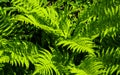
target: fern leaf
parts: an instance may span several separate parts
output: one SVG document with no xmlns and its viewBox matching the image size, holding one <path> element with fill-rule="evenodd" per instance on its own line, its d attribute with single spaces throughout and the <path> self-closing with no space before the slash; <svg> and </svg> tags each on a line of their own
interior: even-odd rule
<svg viewBox="0 0 120 75">
<path fill-rule="evenodd" d="M 17 17 L 12 19 L 16 21 L 20 21 L 24 22 L 28 24 L 29 23 L 35 26 L 36 27 L 40 28 L 50 33 L 52 32 L 53 33 L 56 35 L 64 36 L 63 32 L 59 29 L 59 20 L 58 16 L 59 17 L 57 12 L 56 12 L 52 6 L 50 7 L 45 8 L 38 4 L 40 1 L 41 0 L 35 0 L 34 2 L 31 0 L 27 1 L 29 0 L 12 0 L 13 6 L 14 6 L 13 9 L 18 9 L 19 12 L 24 13 L 21 15 L 17 15 L 15 16 Z"/>
<path fill-rule="evenodd" d="M 10 64 L 18 66 L 16 65 L 18 65 L 22 66 L 23 68 L 25 64 L 26 68 L 29 68 L 29 61 L 33 62 L 35 62 L 33 57 L 32 58 L 31 53 L 33 56 L 36 56 L 37 52 L 34 45 L 28 42 L 24 42 L 24 44 L 22 40 L 22 42 L 15 40 L 17 41 L 10 41 L 5 39 L 1 39 L 0 42 L 1 46 L 0 47 L 1 47 L 0 51 L 4 51 L 3 52 L 0 59 L 1 59 L 1 64 L 3 60 L 4 64 L 6 61 L 6 63 L 10 62 Z M 29 60 L 30 56 L 31 58 L 32 59 L 34 60 L 30 60 Z M 30 48 L 31 45 L 31 50 Z M 29 59 L 28 57 L 29 55 Z M 6 58 L 7 56 L 8 58 Z M 3 59 L 4 57 L 4 61 Z M 7 59 L 7 61 L 5 60 Z"/>
<path fill-rule="evenodd" d="M 52 33 L 56 35 L 64 36 L 61 30 L 59 29 L 55 29 L 51 27 L 41 24 L 31 15 L 25 15 L 28 17 L 26 17 L 22 15 L 18 15 L 17 14 L 16 19 L 20 21 L 25 22 L 28 24 L 29 23 L 37 27 L 38 28 L 40 28 L 50 33 Z"/>
<path fill-rule="evenodd" d="M 15 26 L 13 20 L 11 23 L 11 19 L 9 18 L 11 18 L 10 13 L 8 16 L 7 11 L 7 10 L 0 8 L 0 34 L 7 36 L 13 32 L 15 30 L 13 28 L 17 27 Z"/>
<path fill-rule="evenodd" d="M 105 71 L 102 70 L 104 67 L 103 63 L 101 61 L 97 61 L 97 59 L 93 57 L 88 58 L 90 57 L 88 57 L 84 60 L 83 60 L 81 64 L 75 68 L 71 68 L 71 73 L 73 73 L 77 75 L 98 75 L 103 73 Z"/>
<path fill-rule="evenodd" d="M 48 51 L 44 49 L 44 51 L 40 51 L 40 54 L 42 54 L 38 56 L 39 58 L 38 57 L 38 62 L 39 63 L 35 64 L 36 69 L 34 73 L 33 74 L 33 75 L 37 74 L 48 75 L 54 75 L 53 71 L 54 72 L 56 73 L 54 74 L 60 75 L 58 70 L 57 69 L 55 65 L 53 65 L 51 58 L 52 60 L 52 55 L 51 55 L 49 51 L 48 53 Z"/>
<path fill-rule="evenodd" d="M 73 52 L 78 52 L 78 53 L 82 52 L 86 52 L 94 54 L 94 50 L 91 48 L 95 47 L 93 46 L 93 42 L 91 41 L 89 40 L 91 39 L 85 38 L 80 38 L 78 39 L 68 40 L 64 40 L 57 43 L 58 47 L 60 45 L 64 46 L 62 47 L 68 46 L 67 50 L 68 49 L 73 50 Z"/>
<path fill-rule="evenodd" d="M 0 63 L 9 63 L 16 66 L 18 65 L 24 67 L 24 66 L 28 69 L 31 61 L 33 65 L 34 64 L 36 68 L 35 73 L 34 71 L 33 75 L 38 73 L 44 75 L 51 75 L 55 74 L 52 72 L 54 72 L 58 75 L 60 75 L 59 72 L 55 66 L 52 62 L 52 54 L 48 51 L 44 49 L 45 50 L 39 51 L 38 52 L 38 48 L 36 51 L 36 46 L 33 44 L 29 42 L 14 40 L 13 42 L 12 40 L 10 41 L 5 39 L 1 39 L 0 42 L 1 46 L 0 47 L 3 49 L 0 49 L 0 51 L 2 51 L 4 52 L 1 52 L 0 61 Z"/>
<path fill-rule="evenodd" d="M 75 68 L 71 68 L 71 73 L 74 73 L 76 75 L 88 75 L 86 72 L 80 69 Z"/>
<path fill-rule="evenodd" d="M 98 54 L 98 57 L 100 61 L 104 64 L 104 69 L 103 67 L 104 72 L 103 75 L 107 75 L 111 74 L 109 75 L 115 74 L 119 75 L 119 57 L 120 59 L 119 54 L 119 48 L 116 49 L 112 48 L 113 49 L 109 48 L 107 50 L 103 49 L 105 50 L 102 50 L 102 52 Z"/>
</svg>

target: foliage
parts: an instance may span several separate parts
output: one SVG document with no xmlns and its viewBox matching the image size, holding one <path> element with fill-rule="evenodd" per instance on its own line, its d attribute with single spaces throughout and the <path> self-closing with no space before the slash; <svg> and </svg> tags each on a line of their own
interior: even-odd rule
<svg viewBox="0 0 120 75">
<path fill-rule="evenodd" d="M 119 38 L 120 31 L 119 27 L 120 11 L 120 1 L 118 0 L 62 0 L 9 0 L 0 0 L 0 74 L 3 75 L 120 75 L 120 64 L 119 66 L 120 59 L 120 49 L 119 42 L 120 36 Z"/>
</svg>

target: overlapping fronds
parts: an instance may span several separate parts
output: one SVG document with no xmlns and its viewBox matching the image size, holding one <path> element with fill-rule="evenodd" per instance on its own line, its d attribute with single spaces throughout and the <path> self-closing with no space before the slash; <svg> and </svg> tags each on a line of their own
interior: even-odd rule
<svg viewBox="0 0 120 75">
<path fill-rule="evenodd" d="M 94 45 L 90 38 L 78 37 L 80 38 L 76 38 L 69 40 L 62 40 L 56 44 L 59 45 L 57 46 L 62 45 L 63 47 L 67 46 L 67 49 L 69 49 L 73 51 L 74 52 L 78 52 L 78 53 L 82 52 L 86 52 L 94 54 L 94 50 L 92 49 L 94 46 Z"/>
<path fill-rule="evenodd" d="M 71 60 L 70 61 L 71 58 L 68 52 L 67 51 L 63 51 L 61 54 L 61 51 L 59 49 L 55 49 L 51 47 L 50 46 L 51 53 L 52 51 L 52 57 L 53 55 L 52 60 L 54 64 L 58 70 L 60 74 L 61 75 L 67 74 L 68 72 L 66 71 L 70 68 L 66 67 L 72 63 L 70 62 Z"/>
<path fill-rule="evenodd" d="M 39 51 L 37 47 L 33 44 L 29 42 L 24 41 L 12 40 L 12 41 L 4 39 L 1 39 L 0 42 L 0 63 L 9 63 L 16 66 L 20 66 L 24 67 L 25 66 L 27 68 L 29 68 L 30 64 L 29 66 L 30 62 L 35 65 L 36 69 L 34 73 L 33 74 L 33 75 L 38 73 L 44 75 L 53 75 L 55 73 L 58 75 L 59 75 L 59 71 L 56 68 L 52 62 L 52 54 L 50 54 L 50 52 L 46 50 Z"/>
<path fill-rule="evenodd" d="M 20 21 L 32 24 L 38 28 L 44 29 L 43 30 L 48 32 L 51 33 L 55 34 L 56 35 L 62 35 L 63 37 L 61 30 L 52 28 L 52 27 L 47 26 L 43 24 L 39 23 L 40 22 L 36 20 L 38 19 L 34 19 L 36 18 L 31 15 L 25 15 L 28 17 L 26 17 L 22 15 L 17 15 L 17 17 L 16 18 Z"/>
<path fill-rule="evenodd" d="M 75 68 L 71 68 L 71 73 L 78 75 L 98 75 L 104 73 L 104 71 L 102 70 L 104 67 L 103 63 L 100 61 L 96 61 L 96 58 L 92 57 L 89 58 L 88 56 L 85 60 L 83 60 L 81 64 Z"/>
<path fill-rule="evenodd" d="M 114 6 L 116 7 L 111 6 L 110 8 L 105 8 L 104 10 L 106 19 L 105 17 L 104 21 L 108 21 L 106 28 L 106 30 L 105 28 L 103 32 L 102 33 L 103 37 L 107 36 L 105 35 L 112 36 L 114 39 L 114 35 L 115 37 L 119 31 L 119 23 L 118 19 L 120 19 L 119 8 L 119 6 Z"/>
<path fill-rule="evenodd" d="M 11 9 L 13 8 L 9 8 L 5 7 L 7 8 L 1 8 L 0 6 L 0 35 L 2 36 L 6 36 L 6 37 L 10 36 L 9 38 L 10 40 L 11 36 L 13 37 L 17 37 L 21 38 L 25 37 L 24 38 L 30 37 L 34 34 L 30 34 L 32 33 L 31 29 L 32 31 L 34 27 L 30 27 L 30 26 L 24 24 L 24 23 L 13 20 L 12 20 L 15 16 L 15 14 L 16 10 Z"/>
<path fill-rule="evenodd" d="M 33 56 L 39 55 L 38 54 L 37 50 L 38 51 L 37 47 L 33 44 L 29 42 L 24 41 L 12 40 L 13 41 L 4 39 L 1 38 L 0 43 L 0 63 L 9 63 L 13 65 L 17 65 L 16 66 L 18 65 L 24 67 L 25 65 L 27 69 L 29 66 L 29 64 L 30 62 L 35 63 L 35 60 Z M 32 53 L 32 57 L 31 55 Z"/>
<path fill-rule="evenodd" d="M 88 1 L 82 0 L 73 0 L 75 1 L 67 0 L 48 1 L 46 0 L 1 0 L 0 3 L 5 3 L 5 7 L 0 5 L 0 69 L 5 66 L 1 66 L 1 64 L 7 65 L 4 63 L 12 64 L 12 66 L 19 67 L 26 67 L 28 71 L 29 69 L 27 68 L 30 68 L 31 64 L 35 67 L 34 72 L 32 71 L 33 75 L 37 75 L 35 74 L 42 75 L 69 75 L 73 74 L 78 75 L 119 75 L 120 73 L 120 68 L 119 64 L 120 60 L 120 50 L 116 44 L 119 44 L 119 42 L 120 26 L 119 28 L 120 21 L 119 23 L 120 15 L 120 1 L 118 0 L 86 0 Z M 93 41 L 96 37 L 99 42 L 99 47 L 97 48 Z M 27 37 L 28 34 L 29 39 L 24 39 L 23 36 Z M 41 47 L 43 47 L 46 49 L 37 49 Z M 8 1 L 9 6 L 6 7 L 7 3 Z M 78 62 L 73 62 L 74 60 Z M 23 39 L 19 38 L 22 37 Z M 88 57 L 84 57 L 87 56 L 88 54 Z M 86 53 L 85 55 L 83 54 Z"/>
<path fill-rule="evenodd" d="M 102 63 L 103 61 L 103 65 L 106 67 L 104 67 L 104 71 L 103 75 L 110 75 L 108 74 L 113 75 L 111 74 L 119 75 L 120 73 L 120 68 L 119 63 L 120 59 L 119 61 L 120 57 L 120 52 L 118 47 L 117 49 L 111 48 L 113 49 L 108 48 L 107 50 L 102 50 L 102 52 L 100 53 L 98 53 L 98 57 L 97 57 Z"/>
<path fill-rule="evenodd" d="M 59 71 L 58 70 L 54 64 L 53 63 L 52 58 L 52 54 L 48 51 L 44 49 L 44 51 L 40 51 L 40 54 L 42 54 L 37 56 L 40 57 L 36 60 L 38 60 L 38 63 L 35 64 L 35 69 L 36 67 L 35 73 L 34 71 L 33 75 L 37 74 L 44 75 L 52 75 L 57 74 L 55 75 L 60 75 Z"/>
<path fill-rule="evenodd" d="M 117 34 L 119 31 L 119 22 L 118 20 L 120 19 L 119 8 L 119 1 L 115 1 L 113 2 L 112 0 L 110 1 L 95 1 L 93 0 L 93 2 L 90 6 L 88 5 L 84 5 L 83 8 L 84 10 L 81 9 L 81 13 L 80 11 L 78 17 L 79 23 L 76 27 L 74 35 L 75 33 L 76 35 L 79 34 L 82 36 L 92 36 L 98 34 L 98 33 L 102 35 L 102 37 L 106 37 L 104 36 L 107 35 L 114 37 L 113 36 L 117 35 Z"/>
<path fill-rule="evenodd" d="M 33 0 L 35 1 L 29 0 L 11 0 L 11 1 L 13 4 L 13 6 L 17 7 L 19 10 L 24 12 L 29 13 L 28 11 L 32 11 L 31 12 L 37 9 L 40 9 L 38 8 L 47 4 L 47 1 L 46 0 L 42 1 L 44 0 Z M 29 4 L 26 4 L 27 3 Z M 33 8 L 33 9 L 32 10 L 32 8 Z"/>
<path fill-rule="evenodd" d="M 42 29 L 48 32 L 51 32 L 58 35 L 62 35 L 63 37 L 63 34 L 61 30 L 59 28 L 59 19 L 58 19 L 59 17 L 57 13 L 52 7 L 53 6 L 49 7 L 44 8 L 46 7 L 41 7 L 40 3 L 39 5 L 40 1 L 41 0 L 35 0 L 34 2 L 31 0 L 27 1 L 29 0 L 16 0 L 18 1 L 13 0 L 12 3 L 13 1 L 13 7 L 14 5 L 13 9 L 17 9 L 18 11 L 22 13 L 22 15 L 16 15 L 16 18 L 13 19 L 15 20 L 24 22 L 28 24 L 29 22 L 31 25 L 35 25 L 34 26 Z"/>
<path fill-rule="evenodd" d="M 119 55 L 120 51 L 119 53 L 119 48 L 116 49 L 112 48 L 113 49 L 108 48 L 107 50 L 105 49 L 102 50 L 102 52 L 98 52 L 98 59 L 99 57 L 101 61 L 106 62 L 103 64 L 108 65 L 112 65 L 110 64 L 114 65 L 112 64 L 118 64 L 120 60 L 119 61 L 120 56 Z"/>
<path fill-rule="evenodd" d="M 120 73 L 120 68 L 119 63 L 120 59 L 119 61 L 120 56 L 119 55 L 120 53 L 119 48 L 115 49 L 114 48 L 112 49 L 108 48 L 105 52 L 105 50 L 101 50 L 103 51 L 99 54 L 99 53 L 95 56 L 89 56 L 84 59 L 86 60 L 83 60 L 79 66 L 75 68 L 71 68 L 71 72 L 74 73 L 76 73 L 76 75 L 82 74 L 80 75 L 84 74 L 82 75 L 119 75 Z"/>
<path fill-rule="evenodd" d="M 103 75 L 119 75 L 120 73 L 120 66 L 118 65 L 111 65 L 113 66 L 109 66 L 105 68 L 104 69 L 105 73 L 104 71 Z"/>
<path fill-rule="evenodd" d="M 5 2 L 9 2 L 9 0 L 0 0 L 0 3 Z"/>
<path fill-rule="evenodd" d="M 7 36 L 13 32 L 15 27 L 17 26 L 13 24 L 15 23 L 14 22 L 10 20 L 11 16 L 10 12 L 8 13 L 6 12 L 8 11 L 0 7 L 0 34 L 6 36 Z"/>
</svg>

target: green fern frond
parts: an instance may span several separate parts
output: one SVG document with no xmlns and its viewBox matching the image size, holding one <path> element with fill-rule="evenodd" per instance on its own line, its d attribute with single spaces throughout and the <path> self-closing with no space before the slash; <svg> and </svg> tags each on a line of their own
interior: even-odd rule
<svg viewBox="0 0 120 75">
<path fill-rule="evenodd" d="M 120 12 L 117 10 L 119 10 L 119 6 L 114 6 L 116 7 L 111 6 L 111 8 L 105 8 L 104 11 L 106 15 L 106 16 L 111 17 L 112 17 Z"/>
<path fill-rule="evenodd" d="M 89 38 L 79 37 L 80 38 L 76 38 L 69 40 L 63 40 L 57 43 L 58 46 L 62 45 L 63 47 L 68 46 L 67 49 L 73 50 L 73 52 L 78 52 L 78 53 L 82 52 L 86 52 L 94 54 L 94 50 L 92 48 L 94 47 L 93 43 Z"/>
<path fill-rule="evenodd" d="M 87 73 L 80 69 L 74 68 L 72 68 L 71 71 L 72 74 L 79 75 L 89 75 Z"/>
<path fill-rule="evenodd" d="M 112 64 L 113 65 L 118 63 L 119 61 L 119 57 L 120 59 L 119 54 L 119 48 L 116 49 L 112 48 L 113 49 L 108 48 L 107 50 L 105 49 L 101 50 L 103 51 L 98 53 L 98 58 L 102 61 L 103 61 L 105 65 L 111 65 Z M 117 61 L 116 62 L 116 60 L 117 60 Z"/>
<path fill-rule="evenodd" d="M 119 57 L 120 52 L 118 47 L 117 49 L 111 48 L 113 49 L 108 48 L 107 50 L 102 50 L 102 52 L 100 53 L 98 53 L 98 57 L 97 57 L 102 63 L 103 61 L 103 65 L 106 67 L 103 68 L 104 72 L 103 75 L 109 75 L 110 74 L 111 75 L 116 74 L 114 75 L 119 75 L 120 73 L 120 68 L 119 63 L 120 59 L 119 61 L 120 55 Z"/>
<path fill-rule="evenodd" d="M 76 75 L 98 75 L 104 73 L 104 70 L 102 70 L 104 67 L 103 63 L 100 61 L 96 61 L 98 60 L 93 57 L 88 58 L 90 57 L 88 57 L 84 60 L 83 60 L 79 66 L 72 68 L 71 69 L 71 73 L 75 74 Z"/>
<path fill-rule="evenodd" d="M 97 58 L 96 60 L 93 56 L 93 59 L 91 56 L 90 58 L 86 58 L 80 65 L 79 68 L 83 69 L 83 71 L 84 71 L 89 75 L 89 74 L 94 75 L 98 75 L 104 73 L 104 71 L 102 70 L 104 67 L 103 63 L 101 61 L 97 61 Z"/>
<path fill-rule="evenodd" d="M 30 13 L 34 13 L 31 15 L 35 15 L 35 14 L 37 15 L 33 17 L 38 17 L 36 19 L 40 21 L 40 22 L 45 21 L 48 26 L 52 26 L 51 25 L 54 27 L 55 27 L 59 28 L 58 23 L 59 25 L 58 19 L 58 15 L 56 11 L 54 10 L 52 6 L 48 7 L 45 8 L 40 5 L 42 2 L 41 1 L 43 0 L 35 0 L 34 2 L 31 0 L 16 0 L 18 1 L 14 0 L 16 1 L 12 0 L 14 1 L 12 2 L 15 9 L 18 9 L 18 11 L 24 13 L 26 16 L 26 14 L 29 15 Z M 50 24 L 47 24 L 48 23 Z"/>
<path fill-rule="evenodd" d="M 0 58 L 1 62 L 0 63 L 9 63 L 13 65 L 17 65 L 16 66 L 18 65 L 23 67 L 26 66 L 26 68 L 29 68 L 29 61 L 33 63 L 35 63 L 35 59 L 32 57 L 35 56 L 38 54 L 37 50 L 38 50 L 36 46 L 29 42 L 21 41 L 14 40 L 10 41 L 5 39 L 1 39 L 0 42 L 0 46 L 1 50 L 0 48 L 1 53 L 1 57 Z M 31 56 L 32 53 L 33 56 Z"/>
<path fill-rule="evenodd" d="M 102 32 L 101 36 L 102 35 L 104 38 L 106 35 L 111 36 L 114 38 L 117 34 L 118 30 L 119 32 L 118 28 L 118 24 L 116 27 L 112 27 L 106 28 L 106 30 Z"/>
<path fill-rule="evenodd" d="M 100 1 L 93 1 L 93 4 L 90 5 L 92 6 L 86 5 L 83 6 L 83 11 L 82 9 L 80 13 L 79 11 L 78 20 L 79 20 L 79 24 L 77 24 L 75 31 L 74 35 L 75 33 L 75 35 L 80 34 L 82 36 L 92 36 L 98 34 L 102 34 L 103 36 L 105 32 L 105 35 L 108 35 L 113 37 L 114 36 L 119 32 L 119 22 L 118 20 L 120 19 L 119 14 L 120 16 L 119 11 L 119 1 L 115 1 L 116 2 L 110 1 L 108 2 L 107 0 L 106 2 L 102 0 Z M 118 4 L 116 3 L 118 2 Z"/>
<path fill-rule="evenodd" d="M 21 9 L 19 10 L 27 13 L 35 9 L 39 9 L 39 7 L 43 6 L 41 5 L 46 5 L 47 3 L 47 1 L 43 0 L 45 1 L 41 0 L 34 0 L 34 2 L 31 0 L 14 0 L 10 1 L 14 4 L 12 5 L 18 8 L 19 9 Z M 26 5 L 26 3 L 27 3 L 27 4 Z"/>
<path fill-rule="evenodd" d="M 12 19 L 15 17 L 15 12 L 17 11 L 11 8 L 6 8 L 8 7 L 4 8 L 1 8 L 0 6 L 0 35 L 3 36 L 7 37 L 10 36 L 9 39 L 13 37 L 17 37 L 16 36 L 20 38 L 23 38 L 23 37 L 27 38 L 29 35 L 29 37 L 33 35 L 31 33 L 30 35 L 31 31 L 30 33 L 29 31 L 32 30 L 33 27 L 31 27 L 27 25 L 26 25 L 23 23 L 19 22 L 15 20 Z M 28 32 L 26 35 L 26 30 L 24 29 L 28 29 L 27 33 L 28 31 L 29 32 L 29 34 Z M 22 37 L 21 36 L 22 34 Z"/>
<path fill-rule="evenodd" d="M 8 11 L 7 10 L 0 7 L 0 34 L 6 36 L 7 36 L 13 32 L 15 27 L 17 26 L 13 24 L 16 23 L 10 20 L 11 18 L 11 14 L 6 12 Z"/>
<path fill-rule="evenodd" d="M 119 75 L 120 73 L 120 68 L 119 70 L 120 66 L 118 65 L 114 65 L 107 67 L 103 70 L 106 72 L 102 74 L 105 75 L 114 75 L 112 74 Z"/>
<path fill-rule="evenodd" d="M 35 27 L 43 29 L 43 30 L 48 32 L 51 33 L 55 34 L 56 35 L 65 36 L 61 33 L 63 32 L 59 29 L 55 29 L 53 28 L 40 23 L 35 19 L 33 15 L 25 15 L 28 17 L 26 17 L 22 15 L 17 15 L 15 19 L 16 19 L 23 22 L 28 23 L 26 24 L 30 23 L 30 24 L 35 26 Z"/>
<path fill-rule="evenodd" d="M 36 68 L 35 73 L 34 71 L 33 75 L 38 73 L 44 75 L 54 75 L 55 72 L 58 75 L 59 75 L 59 72 L 54 65 L 51 59 L 52 59 L 52 54 L 50 54 L 50 52 L 44 49 L 42 51 L 38 51 L 37 47 L 33 44 L 29 42 L 24 41 L 12 40 L 12 41 L 4 39 L 1 39 L 0 42 L 0 49 L 1 47 L 0 51 L 1 53 L 0 59 L 0 63 L 9 63 L 13 65 L 18 66 L 18 65 L 24 67 L 24 66 L 28 69 L 30 65 L 29 65 L 31 61 L 33 65 L 34 64 Z"/>
<path fill-rule="evenodd" d="M 40 51 L 40 55 L 37 56 L 40 57 L 36 60 L 38 60 L 38 63 L 35 64 L 35 69 L 36 67 L 35 73 L 34 71 L 33 75 L 37 74 L 44 75 L 52 75 L 57 74 L 55 75 L 60 75 L 58 70 L 54 64 L 53 63 L 52 58 L 52 54 L 48 51 L 44 49 L 43 50 L 45 51 Z"/>
<path fill-rule="evenodd" d="M 60 30 L 59 25 L 59 18 L 58 14 L 54 9 L 51 5 L 51 7 L 47 7 L 45 8 L 38 4 L 39 2 L 39 0 L 35 0 L 35 2 L 26 0 L 18 0 L 14 1 L 14 0 L 12 1 L 14 8 L 13 6 L 13 10 L 17 9 L 18 11 L 19 12 L 23 14 L 19 15 L 15 15 L 17 16 L 14 18 L 12 18 L 12 20 L 17 21 L 25 22 L 26 24 L 30 24 L 36 26 L 34 27 L 40 28 L 50 33 L 52 33 L 56 35 L 64 36 L 62 31 Z"/>
<path fill-rule="evenodd" d="M 0 3 L 5 2 L 9 2 L 9 0 L 0 0 Z"/>
<path fill-rule="evenodd" d="M 114 38 L 117 34 L 119 31 L 119 22 L 116 20 L 120 18 L 119 15 L 120 15 L 119 12 L 119 6 L 114 6 L 116 7 L 111 6 L 110 8 L 105 8 L 104 10 L 106 18 L 107 21 L 108 19 L 112 22 L 108 22 L 107 26 L 108 25 L 107 27 L 106 25 L 106 29 L 103 30 L 101 34 L 102 34 L 102 37 L 105 37 L 106 35 L 111 36 Z"/>
</svg>

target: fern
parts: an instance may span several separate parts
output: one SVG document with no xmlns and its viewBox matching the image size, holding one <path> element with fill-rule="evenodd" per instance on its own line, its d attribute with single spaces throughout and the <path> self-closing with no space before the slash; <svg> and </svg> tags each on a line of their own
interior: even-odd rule
<svg viewBox="0 0 120 75">
<path fill-rule="evenodd" d="M 120 60 L 119 59 L 119 48 L 116 49 L 112 48 L 113 49 L 108 48 L 106 51 L 104 50 L 103 49 L 101 53 L 98 53 L 98 59 L 104 63 L 102 64 L 106 67 L 104 67 L 104 71 L 103 75 L 108 75 L 111 74 L 109 75 L 116 74 L 118 75 L 119 73 L 119 65 L 118 65 Z"/>
<path fill-rule="evenodd" d="M 13 1 L 15 0 L 11 1 L 13 2 L 13 6 L 16 6 L 12 8 L 14 9 L 18 9 L 18 11 L 23 13 L 23 15 L 17 15 L 15 19 L 13 20 L 21 21 L 26 23 L 30 23 L 30 24 L 42 29 L 48 32 L 51 32 L 55 34 L 56 32 L 58 35 L 62 35 L 63 37 L 63 34 L 59 28 L 59 24 L 58 15 L 55 10 L 51 7 L 46 7 L 48 8 L 41 7 L 40 3 L 39 5 L 39 0 L 36 0 L 34 3 L 31 1 L 30 0 L 28 4 L 27 1 L 27 0 L 23 2 L 21 1 L 23 0 Z M 29 7 L 29 9 L 25 9 L 27 8 Z M 27 6 L 26 4 L 27 2 Z"/>
<path fill-rule="evenodd" d="M 32 64 L 35 68 L 30 74 L 37 75 L 35 74 L 46 75 L 69 75 L 73 74 L 78 75 L 119 75 L 120 71 L 119 68 L 119 54 L 119 45 L 116 46 L 116 44 L 119 44 L 119 21 L 118 21 L 120 17 L 119 10 L 119 5 L 120 1 L 118 0 L 94 0 L 80 1 L 78 0 L 74 1 L 60 0 L 54 1 L 40 0 L 8 0 L 4 1 L 2 0 L 0 3 L 6 3 L 9 1 L 10 5 L 10 6 L 7 7 L 3 5 L 0 5 L 0 61 L 0 67 L 1 71 L 3 71 L 7 65 L 5 64 L 7 63 L 19 68 L 20 67 L 26 67 L 25 71 L 30 69 Z M 93 42 L 96 38 L 99 42 L 99 44 Z M 74 59 L 81 62 L 76 64 L 74 61 Z M 14 73 L 9 73 L 11 74 L 18 74 L 11 70 L 9 70 Z M 88 53 L 88 56 L 84 55 L 84 53 Z M 3 64 L 6 66 L 1 66 L 1 64 Z M 28 73 L 25 72 L 25 74 L 28 74 Z"/>
<path fill-rule="evenodd" d="M 9 0 L 1 0 L 0 3 L 5 2 L 9 2 Z"/>
<path fill-rule="evenodd" d="M 39 62 L 35 64 L 35 66 L 36 70 L 34 71 L 33 75 L 37 74 L 48 75 L 52 75 L 57 74 L 55 75 L 60 75 L 59 71 L 58 70 L 54 64 L 53 65 L 52 57 L 53 57 L 51 53 L 50 55 L 50 52 L 46 50 L 42 51 L 39 52 L 42 54 L 37 56 L 40 58 L 37 59 L 38 61 Z"/>
<path fill-rule="evenodd" d="M 56 67 L 54 65 L 51 60 L 52 58 L 52 56 L 49 51 L 45 50 L 43 51 L 39 51 L 36 46 L 29 42 L 13 40 L 14 41 L 10 41 L 5 39 L 2 39 L 0 40 L 1 46 L 0 54 L 1 52 L 0 59 L 0 63 L 9 63 L 13 65 L 18 66 L 18 65 L 24 67 L 24 66 L 28 69 L 30 65 L 29 66 L 30 62 L 35 65 L 35 69 L 36 69 L 34 73 L 33 74 L 33 75 L 37 73 L 39 73 L 43 75 L 53 75 L 54 73 L 54 72 L 58 75 L 59 75 L 59 71 L 57 71 Z"/>
<path fill-rule="evenodd" d="M 49 32 L 50 33 L 54 33 L 52 34 L 63 36 L 62 32 L 60 32 L 62 31 L 58 29 L 54 29 L 51 27 L 41 24 L 37 21 L 35 19 L 32 15 L 25 15 L 29 17 L 27 18 L 21 15 L 17 15 L 16 19 L 17 18 L 19 19 L 17 20 L 24 22 L 25 21 L 27 23 L 33 24 L 34 25 L 38 28 L 40 28 L 44 30 L 45 31 Z"/>
<path fill-rule="evenodd" d="M 97 34 L 101 34 L 103 38 L 104 37 L 106 36 L 104 35 L 108 35 L 113 36 L 117 35 L 117 34 L 119 30 L 119 21 L 116 19 L 119 19 L 119 16 L 116 15 L 119 15 L 119 4 L 117 4 L 117 1 L 113 2 L 112 0 L 109 2 L 107 1 L 105 2 L 101 0 L 102 1 L 93 1 L 93 4 L 90 5 L 92 6 L 84 5 L 82 9 L 85 9 L 80 11 L 78 17 L 79 23 L 76 27 L 74 35 L 80 34 L 82 36 L 88 36 L 90 37 Z"/>
<path fill-rule="evenodd" d="M 68 46 L 67 50 L 68 49 L 73 50 L 73 52 L 78 52 L 78 53 L 82 52 L 86 52 L 94 54 L 94 50 L 92 49 L 94 46 L 92 41 L 90 41 L 92 40 L 88 38 L 84 38 L 80 37 L 82 38 L 76 38 L 69 40 L 64 40 L 57 43 L 58 47 L 59 45 L 63 45 L 63 47 Z"/>
<path fill-rule="evenodd" d="M 12 22 L 14 21 L 10 22 L 11 14 L 6 12 L 8 11 L 6 10 L 5 10 L 0 7 L 0 24 L 1 22 L 0 27 L 0 34 L 6 36 L 7 36 L 13 32 L 15 27 L 17 26 L 14 26 L 14 22 Z"/>
<path fill-rule="evenodd" d="M 88 58 L 90 57 L 86 58 L 78 67 L 74 68 L 71 69 L 71 72 L 76 74 L 77 75 L 81 74 L 82 75 L 98 75 L 104 73 L 104 71 L 102 70 L 104 67 L 103 63 L 100 61 L 95 61 L 97 60 L 93 57 Z"/>
<path fill-rule="evenodd" d="M 13 41 L 5 40 L 7 39 L 2 39 L 0 40 L 1 46 L 1 59 L 0 57 L 1 61 L 0 62 L 3 63 L 9 63 L 13 65 L 17 65 L 16 66 L 18 65 L 24 67 L 25 64 L 26 68 L 29 68 L 29 61 L 33 63 L 35 62 L 35 59 L 32 57 L 35 56 L 37 53 L 38 55 L 37 49 L 34 45 L 33 47 L 33 44 L 26 42 L 22 41 L 22 42 L 15 40 L 15 43 L 13 39 Z M 30 55 L 33 54 L 33 56 Z"/>
<path fill-rule="evenodd" d="M 12 38 L 16 38 L 16 37 L 20 39 L 26 38 L 27 39 L 32 37 L 33 35 L 34 34 L 30 34 L 33 32 L 29 32 L 35 28 L 33 27 L 31 27 L 23 23 L 13 20 L 11 19 L 14 18 L 16 10 L 13 10 L 10 8 L 5 7 L 7 8 L 0 8 L 0 24 L 1 22 L 0 27 L 0 32 L 1 36 L 5 36 L 3 37 L 11 39 Z M 26 31 L 27 28 L 28 31 Z M 18 30 L 19 28 L 19 32 Z M 25 25 L 22 25 L 23 24 Z"/>
</svg>

